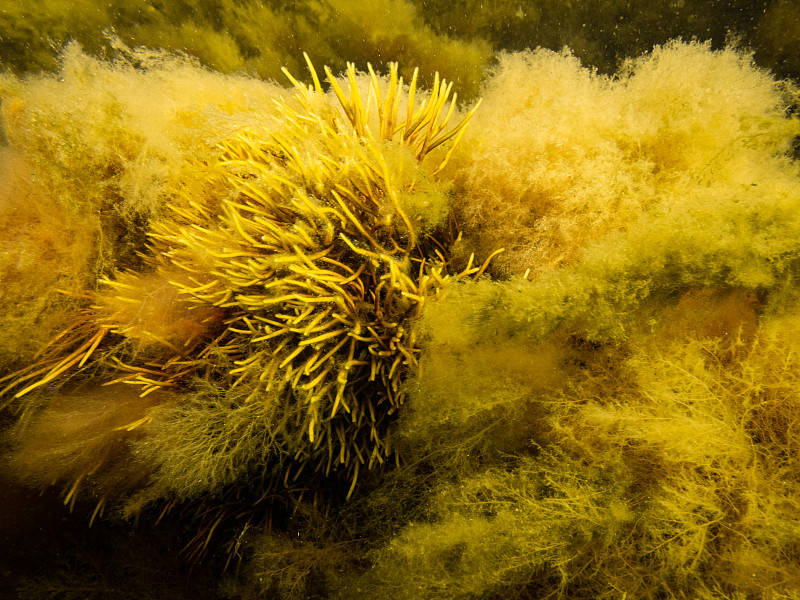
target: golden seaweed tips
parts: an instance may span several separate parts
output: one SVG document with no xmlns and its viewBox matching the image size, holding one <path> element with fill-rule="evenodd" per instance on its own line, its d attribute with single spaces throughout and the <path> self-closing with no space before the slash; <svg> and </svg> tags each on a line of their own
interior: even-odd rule
<svg viewBox="0 0 800 600">
<path fill-rule="evenodd" d="M 418 69 L 415 70 L 410 84 L 404 88 L 403 78 L 398 76 L 398 63 L 389 62 L 389 73 L 381 82 L 371 64 L 367 63 L 368 76 L 358 74 L 354 63 L 348 62 L 344 77 L 338 79 L 327 65 L 323 69 L 334 96 L 357 135 L 369 139 L 383 139 L 397 142 L 410 148 L 415 158 L 421 161 L 431 152 L 444 143 L 452 139 L 449 150 L 434 168 L 434 173 L 442 170 L 460 140 L 466 126 L 480 105 L 480 100 L 469 110 L 455 126 L 449 126 L 457 108 L 457 94 L 451 95 L 453 83 L 439 78 L 439 72 L 435 73 L 433 85 L 429 94 L 421 93 L 417 90 Z M 320 80 L 309 56 L 303 53 L 313 81 L 313 86 L 304 86 L 284 67 L 283 72 L 296 88 L 307 106 L 312 94 L 319 96 L 324 94 Z M 418 94 L 422 99 L 418 106 L 415 102 Z M 342 87 L 346 84 L 347 92 Z"/>
</svg>

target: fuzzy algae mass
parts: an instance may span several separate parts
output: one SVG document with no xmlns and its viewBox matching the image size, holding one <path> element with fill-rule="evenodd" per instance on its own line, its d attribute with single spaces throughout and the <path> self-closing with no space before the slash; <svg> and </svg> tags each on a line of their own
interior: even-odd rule
<svg viewBox="0 0 800 600">
<path fill-rule="evenodd" d="M 10 391 L 26 410 L 12 432 L 8 465 L 33 484 L 66 483 L 72 500 L 87 473 L 101 496 L 127 496 L 128 514 L 157 498 L 195 500 L 206 520 L 194 539 L 209 548 L 230 523 L 229 549 L 244 558 L 232 594 L 282 598 L 682 598 L 797 598 L 800 530 L 798 289 L 800 181 L 793 153 L 800 124 L 792 111 L 797 89 L 754 67 L 746 52 L 675 42 L 627 64 L 615 79 L 583 68 L 570 54 L 541 50 L 504 56 L 485 85 L 484 102 L 441 171 L 454 139 L 431 148 L 449 129 L 416 135 L 414 104 L 389 80 L 352 75 L 324 98 L 316 85 L 287 92 L 245 80 L 199 72 L 160 56 L 143 70 L 81 58 L 56 89 L 77 91 L 58 100 L 77 114 L 69 99 L 79 98 L 108 126 L 82 127 L 34 92 L 42 81 L 2 80 L 11 145 L 52 188 L 66 214 L 92 214 L 97 199 L 64 174 L 77 167 L 125 209 L 89 231 L 114 232 L 120 223 L 152 232 L 142 258 L 127 257 L 94 275 L 101 282 L 81 313 L 64 308 L 74 327 L 39 354 L 43 361 Z M 175 94 L 176 110 L 157 112 L 166 139 L 148 130 L 135 100 L 170 98 L 160 87 L 179 79 L 195 95 Z M 261 529 L 254 519 L 277 482 L 294 490 L 290 516 Z M 479 278 L 468 254 L 484 255 L 507 245 L 502 274 Z M 55 147 L 43 123 L 56 123 L 72 151 L 48 161 Z M 440 228 L 451 205 L 464 228 L 460 244 Z M 347 495 L 359 464 L 359 486 L 346 501 L 320 510 L 320 499 Z M 92 95 L 92 78 L 126 83 Z M 144 168 L 151 186 L 127 187 Z M 404 461 L 387 460 L 387 439 Z M 110 151 L 87 155 L 94 139 Z M 122 464 L 133 456 L 129 470 L 91 468 Z M 98 235 L 97 248 L 122 247 Z M 397 419 L 386 415 L 403 398 Z"/>
<path fill-rule="evenodd" d="M 797 433 L 785 418 L 797 408 L 797 295 L 800 183 L 793 151 L 799 124 L 792 112 L 796 89 L 753 67 L 747 55 L 731 50 L 712 52 L 701 44 L 672 43 L 632 62 L 612 81 L 578 66 L 570 55 L 541 50 L 506 56 L 486 86 L 484 109 L 468 131 L 473 138 L 450 163 L 459 177 L 457 201 L 468 225 L 464 237 L 477 247 L 499 243 L 509 248 L 503 266 L 517 277 L 452 286 L 427 307 L 421 325 L 425 341 L 421 363 L 397 430 L 398 443 L 445 473 L 424 507 L 377 552 L 373 569 L 358 586 L 395 598 L 518 598 L 552 596 L 562 598 L 795 598 L 800 587 L 797 546 L 798 490 Z M 405 474 L 406 481 L 426 477 L 422 470 Z M 469 368 L 472 380 L 452 376 Z"/>
</svg>

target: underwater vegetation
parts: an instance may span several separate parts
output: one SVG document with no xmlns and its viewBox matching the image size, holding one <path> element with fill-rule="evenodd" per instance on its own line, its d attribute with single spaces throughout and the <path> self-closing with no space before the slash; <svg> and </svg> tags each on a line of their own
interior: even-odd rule
<svg viewBox="0 0 800 600">
<path fill-rule="evenodd" d="M 402 67 L 327 69 L 323 80 L 308 60 L 308 86 L 289 68 L 289 87 L 209 70 L 185 56 L 123 46 L 104 60 L 69 45 L 56 73 L 0 77 L 5 140 L 0 201 L 4 242 L 0 273 L 4 319 L 1 338 L 4 476 L 36 488 L 55 487 L 92 527 L 167 526 L 174 536 L 122 534 L 153 545 L 152 556 L 179 554 L 213 565 L 219 598 L 510 598 L 775 599 L 800 597 L 800 289 L 800 182 L 795 158 L 797 86 L 757 67 L 747 51 L 676 40 L 624 63 L 613 77 L 588 68 L 566 49 L 502 53 L 482 84 L 482 103 L 459 104 L 448 82 L 401 79 Z M 132 557 L 98 541 L 96 551 L 115 555 L 96 573 L 76 564 L 29 587 L 30 597 L 69 597 L 77 589 L 98 589 Z M 155 577 L 151 597 L 169 597 L 175 588 Z"/>
<path fill-rule="evenodd" d="M 474 110 L 448 128 L 456 104 L 448 101 L 452 85 L 437 79 L 433 91 L 415 108 L 416 74 L 405 90 L 393 64 L 384 90 L 372 69 L 364 95 L 353 65 L 347 71 L 347 94 L 326 67 L 338 108 L 325 95 L 314 67 L 308 63 L 315 84 L 311 91 L 286 72 L 297 88 L 292 98 L 274 98 L 271 115 L 250 115 L 251 123 L 215 141 L 216 156 L 207 161 L 189 160 L 169 184 L 169 199 L 158 215 L 146 215 L 148 242 L 139 249 L 141 264 L 98 279 L 97 290 L 84 294 L 89 301 L 28 365 L 9 376 L 4 392 L 22 402 L 23 411 L 37 404 L 24 398 L 64 376 L 82 380 L 80 399 L 47 399 L 55 414 L 39 413 L 25 435 L 33 439 L 50 439 L 35 432 L 38 427 L 65 427 L 71 418 L 57 408 L 62 400 L 71 406 L 88 405 L 76 417 L 81 426 L 58 437 L 80 441 L 81 448 L 63 449 L 64 454 L 83 456 L 83 472 L 48 446 L 39 453 L 24 442 L 17 454 L 20 472 L 32 476 L 25 457 L 49 453 L 53 464 L 38 479 L 73 480 L 70 499 L 84 477 L 110 469 L 104 450 L 114 444 L 106 436 L 137 438 L 154 417 L 153 405 L 160 407 L 165 426 L 146 435 L 136 451 L 142 464 L 164 464 L 166 471 L 153 485 L 157 497 L 165 489 L 183 499 L 213 492 L 259 466 L 266 471 L 278 469 L 285 486 L 306 468 L 329 475 L 332 470 L 347 469 L 352 494 L 360 469 L 382 464 L 392 455 L 386 419 L 403 405 L 402 374 L 417 366 L 418 347 L 408 323 L 448 280 L 480 275 L 486 267 L 475 266 L 473 256 L 461 272 L 447 274 L 447 193 L 434 177 L 445 165 Z M 129 414 L 114 389 L 138 389 Z M 93 399 L 121 408 L 108 425 Z M 101 474 L 100 507 L 114 486 Z M 96 445 L 81 428 L 105 432 Z M 429 171 L 420 166 L 439 149 Z M 204 419 L 184 406 L 195 402 Z"/>
<path fill-rule="evenodd" d="M 204 0 L 197 2 L 178 0 L 95 1 L 30 0 L 22 4 L 7 0 L 0 4 L 0 55 L 5 65 L 18 73 L 57 69 L 60 49 L 70 40 L 78 41 L 92 56 L 109 56 L 107 35 L 112 32 L 129 46 L 158 47 L 195 56 L 205 65 L 223 73 L 243 72 L 282 82 L 281 66 L 297 74 L 306 68 L 301 55 L 306 51 L 319 64 L 327 64 L 337 73 L 344 70 L 348 60 L 364 71 L 368 61 L 383 71 L 395 60 L 407 82 L 418 65 L 421 84 L 430 88 L 435 71 L 455 83 L 463 98 L 476 96 L 484 70 L 493 63 L 496 52 L 542 47 L 557 51 L 568 46 L 583 64 L 612 75 L 626 58 L 633 58 L 674 38 L 710 40 L 716 50 L 735 39 L 753 49 L 758 64 L 774 71 L 780 77 L 798 77 L 797 24 L 799 11 L 797 0 L 593 0 L 578 2 L 567 0 L 506 0 L 490 2 L 479 0 L 373 0 L 354 3 L 341 0 L 305 0 L 288 3 L 275 0 Z"/>
<path fill-rule="evenodd" d="M 483 68 L 491 58 L 491 45 L 483 39 L 459 39 L 444 33 L 435 32 L 421 17 L 413 4 L 405 0 L 373 0 L 354 3 L 341 0 L 302 0 L 297 2 L 208 0 L 198 2 L 137 0 L 64 2 L 60 0 L 36 0 L 22 4 L 5 1 L 1 3 L 3 19 L 0 23 L 0 53 L 6 66 L 18 73 L 57 68 L 59 49 L 73 39 L 94 55 L 107 56 L 107 36 L 112 32 L 127 45 L 153 47 L 186 53 L 199 59 L 205 65 L 223 73 L 248 72 L 263 79 L 284 80 L 281 69 L 285 67 L 295 74 L 306 68 L 302 56 L 305 51 L 319 64 L 327 64 L 337 73 L 345 70 L 348 61 L 365 70 L 368 61 L 385 71 L 392 60 L 399 63 L 402 74 L 409 82 L 416 65 L 420 80 L 429 88 L 436 72 L 456 84 L 462 96 L 477 94 Z"/>
</svg>

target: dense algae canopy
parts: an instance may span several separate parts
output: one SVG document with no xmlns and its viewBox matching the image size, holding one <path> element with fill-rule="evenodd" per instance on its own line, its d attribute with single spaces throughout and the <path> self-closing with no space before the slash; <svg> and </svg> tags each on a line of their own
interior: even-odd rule
<svg viewBox="0 0 800 600">
<path fill-rule="evenodd" d="M 233 594 L 282 598 L 643 598 L 795 598 L 800 587 L 800 481 L 798 295 L 800 183 L 795 157 L 797 88 L 753 66 L 750 55 L 734 49 L 713 52 L 708 44 L 673 42 L 627 64 L 613 79 L 584 68 L 570 53 L 541 50 L 502 55 L 484 87 L 484 101 L 441 171 L 455 137 L 431 149 L 451 128 L 412 135 L 418 111 L 405 90 L 387 79 L 354 74 L 324 97 L 316 84 L 289 92 L 243 78 L 226 78 L 158 56 L 142 70 L 72 55 L 63 79 L 1 80 L 10 147 L 36 179 L 16 188 L 32 207 L 18 212 L 19 241 L 58 238 L 50 265 L 71 254 L 84 257 L 91 232 L 99 255 L 86 258 L 88 273 L 57 269 L 45 287 L 74 291 L 55 312 L 72 325 L 6 395 L 23 413 L 7 463 L 24 478 L 43 487 L 60 480 L 72 500 L 90 479 L 98 495 L 123 495 L 129 514 L 156 498 L 192 500 L 203 522 L 192 530 L 196 550 L 224 546 L 232 560 L 243 558 Z M 274 510 L 271 527 L 255 526 L 277 483 L 289 488 L 290 516 Z M 483 278 L 468 255 L 485 256 L 507 246 Z M 77 235 L 55 237 L 47 206 Z M 464 232 L 459 241 L 445 227 L 448 210 Z M 140 99 L 172 110 L 141 110 Z"/>
</svg>

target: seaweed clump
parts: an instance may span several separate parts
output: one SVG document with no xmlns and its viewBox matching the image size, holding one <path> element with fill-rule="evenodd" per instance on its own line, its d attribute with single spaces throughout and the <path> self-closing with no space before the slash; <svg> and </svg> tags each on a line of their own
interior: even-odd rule
<svg viewBox="0 0 800 600">
<path fill-rule="evenodd" d="M 258 479 L 294 481 L 308 465 L 308 473 L 345 473 L 353 491 L 360 469 L 386 463 L 393 450 L 388 434 L 389 417 L 403 405 L 402 377 L 417 366 L 418 344 L 409 324 L 447 279 L 481 275 L 484 269 L 469 262 L 461 272 L 448 274 L 446 262 L 448 195 L 434 175 L 443 168 L 473 112 L 448 129 L 456 104 L 449 102 L 452 84 L 436 79 L 432 94 L 415 107 L 416 75 L 405 90 L 393 63 L 385 90 L 373 69 L 365 83 L 369 96 L 365 99 L 353 64 L 347 70 L 348 95 L 326 68 L 336 101 L 327 96 L 309 59 L 314 86 L 307 88 L 286 72 L 297 88 L 293 97 L 279 101 L 271 120 L 255 121 L 218 140 L 214 159 L 188 161 L 161 216 L 152 219 L 141 267 L 104 278 L 89 307 L 75 314 L 70 326 L 54 339 L 35 362 L 16 374 L 5 389 L 15 400 L 30 396 L 68 373 L 73 385 L 126 384 L 140 386 L 141 398 L 158 391 L 160 410 L 142 400 L 140 414 L 113 429 L 136 433 L 135 453 L 148 464 L 164 465 L 162 476 L 154 474 L 149 498 L 163 494 L 187 498 L 210 492 L 254 470 Z M 101 467 L 91 463 L 85 473 L 68 473 L 77 482 Z M 198 421 L 185 406 L 193 406 L 208 418 Z"/>
</svg>

